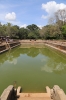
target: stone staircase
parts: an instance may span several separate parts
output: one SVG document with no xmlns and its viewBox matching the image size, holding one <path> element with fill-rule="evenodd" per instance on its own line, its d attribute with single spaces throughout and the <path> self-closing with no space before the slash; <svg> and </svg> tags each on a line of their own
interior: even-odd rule
<svg viewBox="0 0 66 100">
<path fill-rule="evenodd" d="M 22 93 L 22 89 L 20 85 L 16 90 L 15 86 L 14 88 L 13 85 L 11 85 L 7 87 L 3 92 L 0 97 L 0 100 L 66 100 L 66 95 L 62 89 L 57 85 L 53 85 L 55 86 L 51 89 L 47 86 L 46 87 L 46 93 Z"/>
</svg>

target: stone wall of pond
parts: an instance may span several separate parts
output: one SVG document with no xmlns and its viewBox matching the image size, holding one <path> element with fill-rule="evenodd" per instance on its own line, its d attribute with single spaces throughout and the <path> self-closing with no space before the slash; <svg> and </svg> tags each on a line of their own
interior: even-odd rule
<svg viewBox="0 0 66 100">
<path fill-rule="evenodd" d="M 0 45 L 0 54 L 13 48 L 21 44 L 20 43 L 19 41 L 17 42 L 5 43 Z"/>
<path fill-rule="evenodd" d="M 55 47 L 58 48 L 62 50 L 66 50 L 66 41 L 58 41 L 60 40 L 56 41 L 46 40 L 48 41 L 43 42 L 45 43 Z"/>
</svg>

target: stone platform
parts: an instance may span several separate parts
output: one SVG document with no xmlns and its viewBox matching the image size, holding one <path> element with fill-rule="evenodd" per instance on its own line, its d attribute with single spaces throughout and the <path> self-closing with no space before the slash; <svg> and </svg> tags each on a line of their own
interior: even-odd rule
<svg viewBox="0 0 66 100">
<path fill-rule="evenodd" d="M 19 95 L 20 97 L 16 100 L 54 100 L 52 99 L 51 99 L 49 94 L 47 93 L 20 93 Z"/>
</svg>

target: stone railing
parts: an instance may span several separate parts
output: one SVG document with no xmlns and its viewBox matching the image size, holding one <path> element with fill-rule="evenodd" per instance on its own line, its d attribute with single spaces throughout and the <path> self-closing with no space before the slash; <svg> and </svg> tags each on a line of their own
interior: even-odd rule
<svg viewBox="0 0 66 100">
<path fill-rule="evenodd" d="M 17 89 L 12 86 L 14 85 L 11 85 L 9 86 L 5 89 L 0 97 L 0 100 L 17 100 L 18 97 L 19 99 L 19 95 L 16 94 L 19 93 L 22 91 L 22 88 L 19 86 Z"/>
<path fill-rule="evenodd" d="M 51 99 L 56 100 L 66 100 L 66 95 L 62 89 L 57 85 L 54 85 L 53 89 L 50 89 L 47 85 L 46 90 L 48 94 L 49 92 L 49 94 L 51 98 Z"/>
<path fill-rule="evenodd" d="M 17 100 L 18 97 L 19 99 L 22 89 L 20 86 L 16 89 L 12 86 L 14 85 L 11 85 L 7 87 L 3 92 L 0 98 L 0 100 Z M 62 89 L 57 85 L 53 85 L 55 86 L 51 89 L 47 86 L 46 87 L 46 91 L 49 96 L 51 100 L 66 100 L 66 95 Z M 46 93 L 45 92 L 45 94 L 46 94 Z M 45 99 L 44 98 L 44 100 L 45 100 Z"/>
<path fill-rule="evenodd" d="M 52 96 L 53 100 L 66 100 L 66 94 L 64 92 L 59 86 L 55 85 L 53 88 Z"/>
<path fill-rule="evenodd" d="M 18 93 L 14 90 L 13 85 L 11 85 L 7 87 L 3 92 L 0 98 L 0 100 L 15 100 L 17 94 L 15 93 Z"/>
</svg>

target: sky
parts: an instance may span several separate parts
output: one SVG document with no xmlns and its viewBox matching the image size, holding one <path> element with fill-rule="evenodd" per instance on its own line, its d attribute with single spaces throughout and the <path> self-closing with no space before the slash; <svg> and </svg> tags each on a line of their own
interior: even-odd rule
<svg viewBox="0 0 66 100">
<path fill-rule="evenodd" d="M 56 1 L 48 0 L 0 0 L 0 20 L 1 24 L 7 24 L 7 22 L 11 23 L 11 24 L 20 26 L 21 27 L 25 27 L 32 24 L 35 24 L 40 27 L 44 26 L 48 24 L 48 20 L 54 13 L 55 12 L 60 9 L 65 9 L 66 7 L 66 0 L 54 0 Z"/>
</svg>

